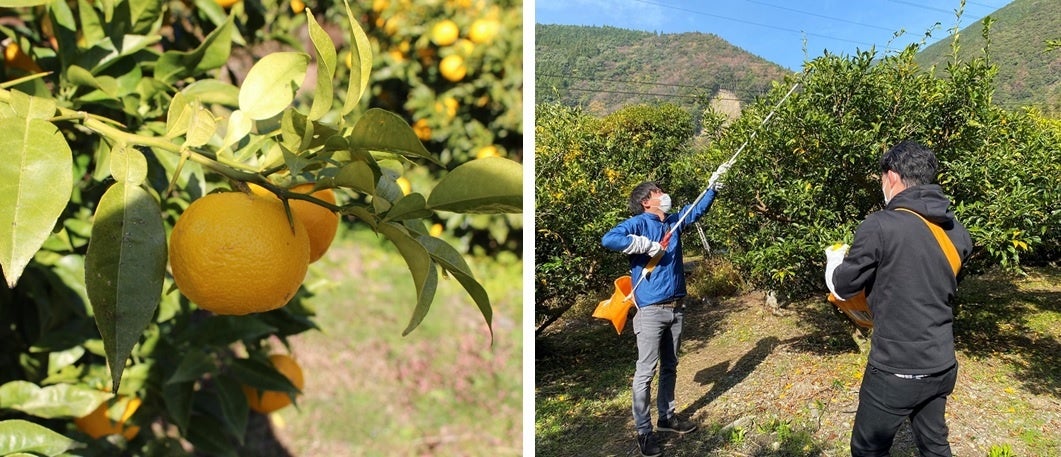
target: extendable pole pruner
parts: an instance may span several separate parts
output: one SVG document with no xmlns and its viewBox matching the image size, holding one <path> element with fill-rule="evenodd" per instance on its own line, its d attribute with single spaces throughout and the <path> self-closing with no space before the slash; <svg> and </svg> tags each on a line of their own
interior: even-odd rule
<svg viewBox="0 0 1061 457">
<path fill-rule="evenodd" d="M 738 149 L 729 160 L 720 165 L 712 175 L 708 185 L 700 195 L 688 206 L 679 219 L 664 236 L 660 243 L 662 247 L 650 260 L 642 270 L 639 278 L 626 297 L 627 300 L 632 300 L 636 289 L 647 276 L 657 265 L 666 251 L 671 236 L 684 221 L 693 208 L 701 201 L 709 189 L 713 188 L 720 176 L 734 164 L 737 158 L 744 149 L 755 137 L 758 132 L 771 118 L 784 101 L 794 92 L 801 83 L 797 82 L 792 87 L 773 108 L 763 120 L 752 134 Z"/>
</svg>

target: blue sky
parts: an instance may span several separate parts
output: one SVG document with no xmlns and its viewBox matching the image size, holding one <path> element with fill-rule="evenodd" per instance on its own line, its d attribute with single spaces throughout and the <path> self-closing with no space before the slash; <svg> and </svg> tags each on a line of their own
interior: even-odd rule
<svg viewBox="0 0 1061 457">
<path fill-rule="evenodd" d="M 956 25 L 960 28 L 979 23 L 983 17 L 1008 4 L 1010 0 L 985 0 L 967 1 L 959 23 L 956 13 L 960 0 L 605 0 L 535 0 L 525 5 L 533 5 L 535 23 L 604 26 L 663 33 L 701 32 L 714 34 L 747 51 L 795 71 L 800 69 L 803 62 L 821 55 L 827 50 L 832 54 L 849 55 L 875 47 L 879 54 L 897 52 L 908 44 L 922 41 L 926 32 L 932 32 L 927 44 L 947 38 Z"/>
</svg>

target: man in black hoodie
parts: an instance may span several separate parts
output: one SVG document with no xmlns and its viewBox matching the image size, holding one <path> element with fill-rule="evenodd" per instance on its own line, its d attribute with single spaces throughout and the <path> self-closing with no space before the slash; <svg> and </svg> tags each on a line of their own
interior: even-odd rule
<svg viewBox="0 0 1061 457">
<path fill-rule="evenodd" d="M 950 303 L 956 292 L 958 280 L 941 245 L 925 221 L 938 225 L 953 245 L 963 264 L 973 250 L 969 232 L 954 217 L 949 200 L 935 183 L 938 162 L 932 151 L 913 141 L 904 141 L 888 150 L 880 160 L 885 209 L 869 215 L 858 227 L 851 248 L 827 249 L 826 283 L 832 293 L 840 299 L 849 299 L 864 290 L 874 321 L 869 359 L 862 381 L 851 441 L 852 456 L 887 456 L 897 430 L 905 419 L 909 418 L 917 446 L 922 456 L 951 456 L 945 412 L 947 398 L 954 388 L 957 370 L 952 328 L 953 312 Z"/>
</svg>

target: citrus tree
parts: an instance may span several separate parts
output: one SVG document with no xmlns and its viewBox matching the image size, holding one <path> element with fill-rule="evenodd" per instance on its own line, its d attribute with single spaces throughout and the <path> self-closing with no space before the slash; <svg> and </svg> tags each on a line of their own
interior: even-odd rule
<svg viewBox="0 0 1061 457">
<path fill-rule="evenodd" d="M 726 197 L 714 208 L 717 232 L 751 281 L 786 298 L 803 298 L 822 292 L 823 248 L 835 242 L 850 242 L 859 221 L 883 206 L 879 177 L 879 158 L 888 148 L 905 139 L 917 139 L 932 149 L 940 160 L 939 183 L 955 203 L 954 212 L 971 233 L 975 250 L 964 270 L 974 273 L 996 265 L 1016 271 L 1024 261 L 1050 261 L 1061 229 L 1061 216 L 1053 203 L 1061 197 L 1061 160 L 1056 152 L 1061 138 L 1040 124 L 1032 113 L 1008 111 L 991 103 L 993 68 L 983 56 L 968 62 L 955 62 L 942 69 L 924 69 L 914 63 L 915 45 L 900 53 L 881 57 L 871 50 L 851 57 L 826 56 L 807 63 L 805 73 L 778 84 L 770 94 L 746 112 L 714 147 L 730 151 L 759 131 L 727 177 Z M 789 88 L 798 81 L 801 88 L 780 106 L 769 124 L 759 129 L 760 122 Z"/>
<path fill-rule="evenodd" d="M 695 132 L 691 114 L 674 104 L 630 106 L 603 118 L 596 118 L 577 108 L 567 107 L 557 103 L 547 103 L 536 107 L 535 282 L 536 320 L 540 331 L 573 305 L 578 294 L 605 286 L 628 269 L 625 259 L 618 253 L 606 253 L 600 245 L 601 236 L 629 215 L 626 202 L 630 191 L 642 181 L 655 180 L 670 192 L 707 185 L 704 181 L 685 182 L 687 160 L 682 159 L 690 154 L 689 141 Z"/>
<path fill-rule="evenodd" d="M 316 328 L 302 285 L 309 264 L 324 255 L 341 219 L 369 227 L 393 245 L 407 263 L 417 298 L 405 332 L 413 331 L 428 314 L 440 275 L 456 278 L 490 324 L 491 301 L 456 247 L 430 232 L 439 214 L 504 215 L 521 213 L 521 165 L 502 156 L 454 162 L 427 148 L 403 114 L 370 105 L 375 46 L 359 23 L 369 14 L 344 3 L 342 35 L 310 6 L 296 1 L 2 0 L 5 63 L 0 91 L 0 123 L 7 132 L 0 139 L 0 332 L 0 454 L 77 455 L 154 454 L 191 448 L 204 453 L 232 456 L 244 437 L 248 414 L 282 407 L 302 386 L 298 363 L 282 354 L 289 337 Z M 437 176 L 409 187 L 407 177 L 420 173 Z M 304 41 L 287 28 L 304 23 Z"/>
<path fill-rule="evenodd" d="M 375 53 L 379 55 L 372 76 L 370 105 L 399 113 L 412 125 L 419 139 L 432 151 L 438 151 L 438 164 L 430 163 L 405 175 L 413 189 L 429 186 L 451 167 L 478 158 L 503 157 L 522 162 L 523 142 L 522 58 L 523 54 L 522 0 L 373 0 L 362 21 Z M 433 218 L 438 227 L 459 238 L 463 250 L 489 253 L 501 250 L 518 251 L 522 238 L 522 218 L 516 215 L 461 214 L 440 211 Z"/>
</svg>

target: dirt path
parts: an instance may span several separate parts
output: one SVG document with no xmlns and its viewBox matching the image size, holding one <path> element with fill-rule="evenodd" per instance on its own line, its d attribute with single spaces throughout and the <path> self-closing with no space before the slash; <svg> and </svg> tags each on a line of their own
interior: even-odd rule
<svg viewBox="0 0 1061 457">
<path fill-rule="evenodd" d="M 713 303 L 696 304 L 687 309 L 677 388 L 679 412 L 700 425 L 700 430 L 683 436 L 661 433 L 665 455 L 812 455 L 835 456 L 850 455 L 848 443 L 868 346 L 861 334 L 851 335 L 855 327 L 825 302 L 774 308 L 764 304 L 764 294 L 751 293 Z M 993 445 L 1008 445 L 1018 456 L 1058 456 L 1061 443 L 1061 385 L 1058 375 L 1061 353 L 1050 353 L 1059 347 L 1061 328 L 1028 329 L 1002 321 L 1000 313 L 1020 314 L 1021 303 L 1055 322 L 1061 315 L 1061 295 L 1055 281 L 1053 286 L 1020 288 L 990 305 L 981 305 L 975 286 L 962 311 L 966 326 L 957 332 L 959 372 L 955 393 L 950 397 L 947 416 L 955 456 L 984 456 Z M 601 455 L 637 456 L 628 397 L 621 402 L 593 419 L 605 422 L 599 426 L 563 431 L 539 441 L 540 455 L 574 455 L 561 451 L 570 440 L 595 440 Z M 550 397 L 554 381 L 600 383 L 592 373 L 568 374 L 550 364 L 538 363 L 544 375 L 539 379 L 539 392 Z M 611 364 L 626 364 L 628 376 L 612 384 L 617 388 L 633 374 L 633 337 L 629 332 L 619 337 L 626 349 Z M 891 453 L 897 457 L 918 455 L 908 426 L 902 426 Z M 554 356 L 565 357 L 562 348 L 545 339 L 544 346 Z M 985 290 L 1006 285 L 991 283 Z"/>
</svg>

